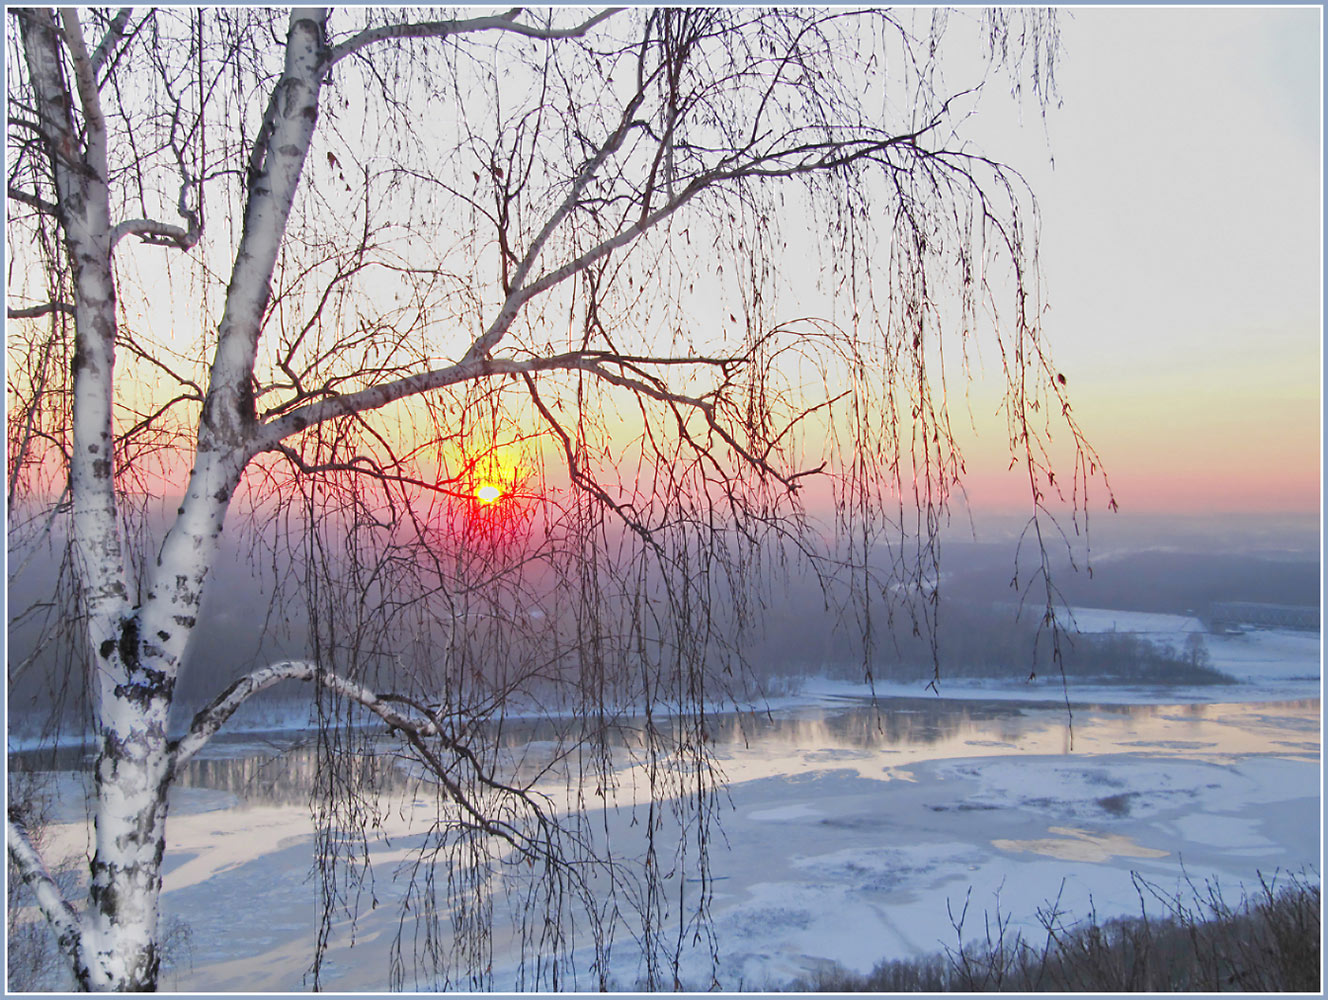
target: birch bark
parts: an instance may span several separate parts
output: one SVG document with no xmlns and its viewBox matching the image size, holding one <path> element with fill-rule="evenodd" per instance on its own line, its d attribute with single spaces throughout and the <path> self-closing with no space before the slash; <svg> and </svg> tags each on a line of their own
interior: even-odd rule
<svg viewBox="0 0 1328 1000">
<path fill-rule="evenodd" d="M 181 658 L 195 621 L 232 494 L 248 458 L 255 417 L 251 386 L 254 359 L 272 272 L 317 118 L 317 104 L 327 58 L 325 9 L 292 10 L 283 76 L 272 93 L 262 138 L 251 162 L 245 226 L 228 293 L 188 491 L 143 589 L 143 605 L 129 607 L 130 584 L 116 516 L 112 413 L 116 317 L 106 139 L 93 59 L 88 54 L 77 12 L 65 8 L 59 15 L 37 10 L 21 18 L 23 45 L 54 167 L 61 225 L 73 266 L 76 302 L 71 483 L 81 596 L 88 620 L 98 752 L 95 767 L 95 831 L 88 904 L 69 947 L 78 983 L 84 990 L 155 990 L 160 966 L 158 911 L 172 760 L 167 741 L 169 709 Z M 76 95 L 67 88 L 61 62 L 61 40 L 72 62 Z M 68 924 L 69 907 L 45 907 Z M 72 112 L 82 112 L 82 141 Z"/>
</svg>

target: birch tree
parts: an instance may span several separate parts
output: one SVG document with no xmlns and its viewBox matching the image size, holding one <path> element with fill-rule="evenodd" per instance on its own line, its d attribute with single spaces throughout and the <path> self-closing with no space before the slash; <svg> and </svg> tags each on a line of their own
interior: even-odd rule
<svg viewBox="0 0 1328 1000">
<path fill-rule="evenodd" d="M 1017 173 L 967 142 L 963 127 L 995 79 L 1042 110 L 1054 94 L 1055 20 L 1028 12 L 657 8 L 464 10 L 9 10 L 8 496 L 11 567 L 34 545 L 67 541 L 68 659 L 87 692 L 95 740 L 94 838 L 85 900 L 65 898 L 10 808 L 8 850 L 84 990 L 155 989 L 168 792 L 186 764 L 249 699 L 282 685 L 308 685 L 326 725 L 366 712 L 387 725 L 440 791 L 433 845 L 451 844 L 458 880 L 530 869 L 529 986 L 559 986 L 567 898 L 596 932 L 600 984 L 619 909 L 633 903 L 650 986 L 678 986 L 663 892 L 666 862 L 704 867 L 717 778 L 706 751 L 708 706 L 741 690 L 743 639 L 755 628 L 772 573 L 792 563 L 852 584 L 868 643 L 883 599 L 904 597 L 908 626 L 934 629 L 937 535 L 964 466 L 950 418 L 944 361 L 982 342 L 1000 365 L 1012 461 L 1026 470 L 1036 539 L 1056 498 L 1083 514 L 1096 468 L 1043 342 L 1034 201 Z M 228 522 L 278 547 L 303 650 L 239 675 L 194 677 L 214 690 L 183 719 L 176 694 Z M 650 836 L 674 809 L 683 846 L 651 840 L 639 869 L 606 864 L 598 883 L 567 862 L 609 857 L 583 816 L 614 797 L 616 745 L 647 762 Z M 559 806 L 532 777 L 509 771 L 486 723 L 522 698 L 575 706 L 558 755 L 571 795 Z M 485 913 L 468 911 L 464 880 L 443 891 L 432 918 L 451 921 L 445 950 L 484 987 Z M 684 907 L 704 934 L 705 881 Z M 1058 482 L 1051 468 L 1053 430 L 1071 465 Z M 503 499 L 489 506 L 475 491 L 492 480 Z M 1044 557 L 1032 583 L 1052 598 Z M 328 809 L 346 792 L 333 768 Z"/>
</svg>

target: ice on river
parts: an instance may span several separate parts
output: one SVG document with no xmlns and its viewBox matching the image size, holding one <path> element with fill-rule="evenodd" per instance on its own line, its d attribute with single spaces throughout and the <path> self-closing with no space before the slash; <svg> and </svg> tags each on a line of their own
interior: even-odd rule
<svg viewBox="0 0 1328 1000">
<path fill-rule="evenodd" d="M 1245 683 L 1199 693 L 1106 689 L 1116 701 L 1074 689 L 1071 716 L 1059 688 L 1047 695 L 1020 685 L 943 685 L 940 700 L 917 689 L 877 689 L 889 716 L 889 740 L 872 738 L 859 687 L 822 682 L 771 706 L 768 734 L 715 746 L 717 760 L 730 781 L 731 808 L 722 815 L 723 840 L 711 841 L 712 913 L 719 955 L 718 981 L 726 989 L 774 987 L 832 962 L 863 972 L 884 958 L 925 955 L 956 942 L 952 920 L 969 900 L 965 936 L 981 935 L 983 911 L 999 909 L 1018 927 L 1034 930 L 1036 909 L 1053 899 L 1075 916 L 1138 913 L 1132 871 L 1167 891 L 1215 877 L 1231 900 L 1262 873 L 1313 868 L 1320 858 L 1320 695 L 1318 635 L 1269 631 L 1208 639 L 1214 664 Z M 298 797 L 287 804 L 246 803 L 243 792 L 180 788 L 172 803 L 163 902 L 168 926 L 188 928 L 168 958 L 164 986 L 177 990 L 266 992 L 306 990 L 318 906 L 309 808 Z M 362 908 L 350 948 L 349 922 L 342 923 L 322 971 L 322 987 L 336 991 L 383 991 L 400 909 L 392 878 L 433 811 L 407 799 L 371 841 L 377 908 Z M 87 847 L 87 824 L 76 806 L 47 832 L 51 851 L 76 856 Z M 631 990 L 642 971 L 629 941 L 621 940 L 611 966 L 614 986 Z M 710 986 L 708 954 L 703 946 L 686 955 L 680 969 L 685 987 Z M 504 989 L 514 974 L 500 946 L 496 955 L 494 987 Z M 579 989 L 594 989 L 588 953 L 578 953 Z M 1183 633 L 1186 625 L 1147 615 L 1160 634 Z M 633 834 L 626 811 L 612 821 L 629 844 Z"/>
</svg>

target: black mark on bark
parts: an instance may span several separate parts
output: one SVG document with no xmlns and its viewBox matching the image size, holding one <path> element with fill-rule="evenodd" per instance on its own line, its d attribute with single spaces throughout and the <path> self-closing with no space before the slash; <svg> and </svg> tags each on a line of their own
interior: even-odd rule
<svg viewBox="0 0 1328 1000">
<path fill-rule="evenodd" d="M 127 671 L 131 673 L 139 668 L 139 648 L 138 621 L 136 617 L 129 617 L 124 620 L 121 630 L 119 645 L 121 660 Z"/>
</svg>

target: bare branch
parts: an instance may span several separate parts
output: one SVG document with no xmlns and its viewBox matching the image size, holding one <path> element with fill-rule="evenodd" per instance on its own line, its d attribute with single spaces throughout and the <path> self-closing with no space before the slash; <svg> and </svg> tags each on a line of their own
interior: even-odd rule
<svg viewBox="0 0 1328 1000">
<path fill-rule="evenodd" d="M 7 190 L 8 197 L 23 204 L 53 216 L 58 213 L 58 206 L 34 194 L 29 193 L 10 185 Z"/>
<path fill-rule="evenodd" d="M 411 699 L 393 694 L 380 694 L 323 668 L 311 661 L 282 661 L 253 672 L 237 681 L 207 707 L 197 713 L 187 733 L 170 747 L 172 766 L 175 772 L 207 743 L 243 703 L 256 694 L 286 680 L 314 682 L 369 709 L 391 728 L 405 736 L 452 798 L 468 813 L 478 828 L 500 837 L 519 848 L 528 846 L 527 839 L 509 821 L 492 818 L 477 806 L 449 773 L 449 769 L 425 741 L 431 738 L 439 739 L 443 748 L 465 761 L 482 785 L 518 797 L 533 810 L 541 826 L 547 822 L 541 810 L 527 793 L 498 781 L 486 772 L 471 751 L 445 734 L 438 719 L 405 714 L 393 706 L 403 704 L 413 708 L 423 716 L 428 711 Z"/>
<path fill-rule="evenodd" d="M 188 230 L 181 227 L 147 219 L 124 220 L 115 225 L 111 233 L 111 246 L 115 245 L 127 235 L 141 236 L 143 243 L 165 246 L 174 246 L 186 251 L 196 245 L 201 234 L 195 227 Z"/>
<path fill-rule="evenodd" d="M 176 742 L 172 751 L 175 769 L 177 773 L 184 763 L 206 744 L 243 703 L 256 694 L 286 680 L 311 680 L 317 670 L 315 664 L 303 661 L 283 661 L 255 671 L 236 681 L 216 698 L 211 704 L 196 714 L 187 733 Z"/>
<path fill-rule="evenodd" d="M 37 306 L 18 308 L 7 307 L 7 319 L 32 319 L 58 312 L 70 316 L 74 316 L 74 306 L 68 303 L 60 302 L 51 302 Z"/>
<path fill-rule="evenodd" d="M 416 477 L 388 472 L 360 456 L 347 462 L 324 462 L 312 465 L 307 462 L 293 449 L 283 445 L 278 449 L 299 472 L 306 475 L 334 473 L 338 472 L 370 476 L 380 481 L 412 486 L 444 495 L 459 498 L 469 498 L 470 494 L 460 490 L 448 489 L 443 483 L 460 481 L 463 477 L 455 476 L 439 482 L 430 482 Z M 467 467 L 473 469 L 474 462 L 470 462 Z"/>
<path fill-rule="evenodd" d="M 596 370 L 601 363 L 684 365 L 725 367 L 738 363 L 741 359 L 716 357 L 679 358 L 671 357 L 621 356 L 601 351 L 579 351 L 555 355 L 522 359 L 502 358 L 475 358 L 348 394 L 314 402 L 269 421 L 256 431 L 249 442 L 250 454 L 276 449 L 281 441 L 312 426 L 340 417 L 380 408 L 398 400 L 448 386 L 491 376 L 530 374 L 549 371 Z"/>
<path fill-rule="evenodd" d="M 559 268 L 547 273 L 528 285 L 514 289 L 485 333 L 471 345 L 462 364 L 483 358 L 497 345 L 525 303 L 629 243 L 674 213 L 710 183 L 698 180 L 687 186 L 682 193 L 655 212 L 630 226 Z"/>
<path fill-rule="evenodd" d="M 581 37 L 597 24 L 626 8 L 608 8 L 576 26 L 564 29 L 546 28 L 521 23 L 514 19 L 522 13 L 521 8 L 514 8 L 502 14 L 468 19 L 388 25 L 364 30 L 332 48 L 328 65 L 333 65 L 350 55 L 376 42 L 392 39 L 421 38 L 444 38 L 458 34 L 490 30 L 504 31 L 536 39 L 551 40 Z"/>
</svg>

